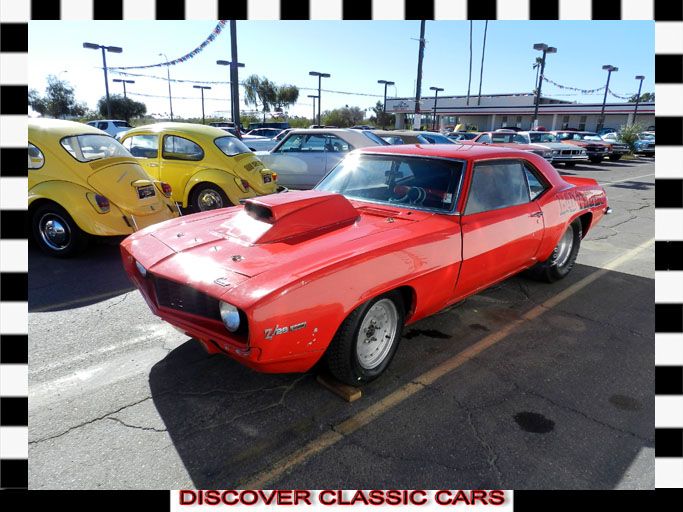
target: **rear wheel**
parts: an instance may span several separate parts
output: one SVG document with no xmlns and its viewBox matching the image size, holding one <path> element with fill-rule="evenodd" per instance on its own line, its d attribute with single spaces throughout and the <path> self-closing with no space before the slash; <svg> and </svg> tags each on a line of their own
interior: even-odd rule
<svg viewBox="0 0 683 512">
<path fill-rule="evenodd" d="M 612 161 L 617 161 L 621 159 L 622 155 L 610 155 L 609 158 Z"/>
<path fill-rule="evenodd" d="M 552 283 L 567 276 L 573 268 L 579 251 L 582 234 L 582 226 L 580 220 L 576 219 L 571 223 L 563 234 L 550 257 L 545 261 L 539 263 L 529 270 L 530 277 Z"/>
<path fill-rule="evenodd" d="M 574 168 L 576 165 L 576 163 L 574 162 L 565 162 L 564 164 L 566 168 Z"/>
<path fill-rule="evenodd" d="M 200 183 L 193 188 L 190 199 L 190 208 L 195 212 L 205 211 L 233 206 L 224 191 L 216 185 L 211 183 Z"/>
<path fill-rule="evenodd" d="M 603 157 L 599 156 L 601 157 L 591 157 L 589 158 L 590 162 L 595 163 L 601 163 L 603 159 Z"/>
<path fill-rule="evenodd" d="M 88 235 L 80 229 L 65 209 L 54 203 L 41 205 L 33 214 L 31 220 L 33 236 L 42 251 L 49 255 L 64 258 L 73 256 L 84 250 L 88 242 Z"/>
<path fill-rule="evenodd" d="M 329 370 L 335 378 L 349 385 L 357 386 L 374 380 L 387 368 L 397 349 L 401 336 L 405 314 L 403 301 L 399 292 L 392 292 L 366 302 L 354 310 L 343 322 L 329 346 L 325 356 Z"/>
</svg>

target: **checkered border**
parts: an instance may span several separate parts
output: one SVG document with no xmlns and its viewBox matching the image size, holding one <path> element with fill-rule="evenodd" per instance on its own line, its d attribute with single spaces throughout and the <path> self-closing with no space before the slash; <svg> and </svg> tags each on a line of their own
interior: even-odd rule
<svg viewBox="0 0 683 512">
<path fill-rule="evenodd" d="M 11 194 L 26 187 L 26 126 L 28 21 L 39 19 L 218 19 L 502 19 L 652 19 L 656 20 L 656 93 L 661 98 L 683 98 L 683 4 L 674 0 L 0 0 L 0 269 L 0 488 L 27 487 L 27 314 L 27 246 L 28 226 L 26 209 L 13 209 L 17 201 Z M 683 364 L 683 288 L 673 299 L 669 296 L 661 303 L 656 295 L 656 487 L 683 487 Z M 671 281 L 679 281 L 683 267 L 683 111 L 679 105 L 659 104 L 656 121 L 659 130 L 656 181 L 656 289 L 664 289 Z"/>
</svg>

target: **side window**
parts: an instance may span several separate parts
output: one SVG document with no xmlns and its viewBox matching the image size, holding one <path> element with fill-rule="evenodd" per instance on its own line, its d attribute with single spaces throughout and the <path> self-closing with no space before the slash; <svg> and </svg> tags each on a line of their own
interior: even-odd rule
<svg viewBox="0 0 683 512">
<path fill-rule="evenodd" d="M 162 156 L 164 159 L 177 160 L 198 161 L 203 159 L 204 153 L 199 145 L 187 139 L 178 136 L 166 135 L 163 139 L 163 145 Z"/>
<path fill-rule="evenodd" d="M 529 189 L 522 164 L 518 161 L 499 161 L 497 162 L 484 162 L 475 164 L 465 214 L 471 214 L 494 210 L 530 202 Z"/>
<path fill-rule="evenodd" d="M 44 156 L 42 152 L 35 146 L 29 142 L 28 147 L 28 169 L 33 169 L 33 170 L 42 168 L 44 164 Z"/>
<path fill-rule="evenodd" d="M 286 139 L 283 143 L 277 152 L 300 152 L 302 149 L 302 145 L 306 136 L 302 134 L 295 134 Z"/>
<path fill-rule="evenodd" d="M 134 135 L 124 140 L 123 144 L 126 149 L 128 149 L 133 156 L 139 158 L 157 158 L 158 154 L 158 135 Z"/>
<path fill-rule="evenodd" d="M 98 129 L 106 131 L 108 124 L 107 122 L 99 122 L 98 121 L 97 126 Z"/>
<path fill-rule="evenodd" d="M 482 143 L 491 143 L 491 138 L 489 134 L 484 134 L 475 142 Z"/>
<path fill-rule="evenodd" d="M 543 183 L 537 176 L 535 172 L 525 165 L 525 171 L 527 182 L 528 182 L 530 199 L 532 201 L 542 194 L 547 188 Z"/>
<path fill-rule="evenodd" d="M 347 152 L 353 149 L 349 144 L 340 138 L 334 135 L 325 135 L 325 151 L 332 152 Z"/>
</svg>

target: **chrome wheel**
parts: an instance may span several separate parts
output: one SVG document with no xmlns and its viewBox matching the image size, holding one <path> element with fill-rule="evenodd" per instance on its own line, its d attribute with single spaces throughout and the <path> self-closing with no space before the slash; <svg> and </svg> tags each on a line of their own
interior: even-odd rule
<svg viewBox="0 0 683 512">
<path fill-rule="evenodd" d="M 39 220 L 38 228 L 40 236 L 45 245 L 55 251 L 62 251 L 68 247 L 71 242 L 72 236 L 67 221 L 55 213 L 45 213 Z"/>
<path fill-rule="evenodd" d="M 574 238 L 574 230 L 571 225 L 565 232 L 559 242 L 555 249 L 555 253 L 554 264 L 558 267 L 563 267 L 568 261 L 573 248 Z"/>
<path fill-rule="evenodd" d="M 197 205 L 200 211 L 205 211 L 224 207 L 222 196 L 216 190 L 210 189 L 204 189 L 199 192 L 197 199 Z"/>
<path fill-rule="evenodd" d="M 366 370 L 374 369 L 381 364 L 389 353 L 397 335 L 399 314 L 396 307 L 391 299 L 380 299 L 367 312 L 360 326 L 356 342 L 356 353 L 359 365 Z"/>
</svg>

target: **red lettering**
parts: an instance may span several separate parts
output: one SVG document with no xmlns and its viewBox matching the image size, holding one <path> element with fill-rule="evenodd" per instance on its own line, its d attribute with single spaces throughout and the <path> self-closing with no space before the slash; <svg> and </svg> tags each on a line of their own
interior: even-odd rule
<svg viewBox="0 0 683 512">
<path fill-rule="evenodd" d="M 194 504 L 197 500 L 197 495 L 194 491 L 186 490 L 181 490 L 179 496 L 179 505 L 190 505 Z"/>
</svg>

